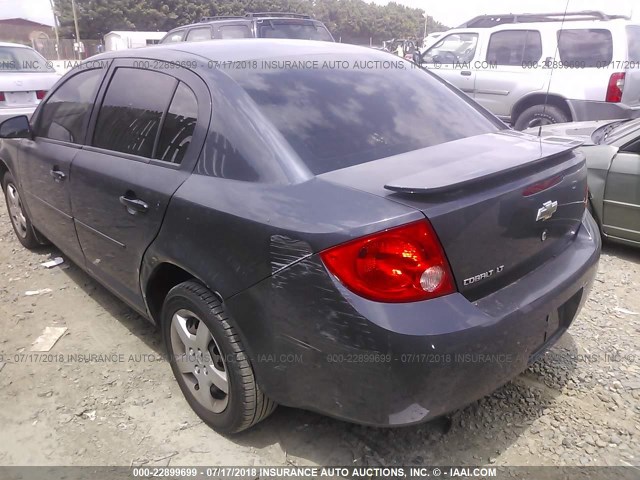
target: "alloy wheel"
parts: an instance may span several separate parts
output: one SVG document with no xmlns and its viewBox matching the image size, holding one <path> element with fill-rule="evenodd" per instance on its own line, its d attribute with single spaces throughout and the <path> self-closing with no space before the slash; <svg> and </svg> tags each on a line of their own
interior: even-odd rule
<svg viewBox="0 0 640 480">
<path fill-rule="evenodd" d="M 12 223 L 17 234 L 22 238 L 26 238 L 28 232 L 27 229 L 27 221 L 23 211 L 21 200 L 17 189 L 14 184 L 10 183 L 7 186 L 7 194 L 8 208 Z"/>
<path fill-rule="evenodd" d="M 171 321 L 171 344 L 177 367 L 185 383 L 195 399 L 206 409 L 215 413 L 223 412 L 228 405 L 229 395 L 229 382 L 225 360 L 222 352 L 206 324 L 194 313 L 185 309 L 180 309 L 174 314 Z"/>
</svg>

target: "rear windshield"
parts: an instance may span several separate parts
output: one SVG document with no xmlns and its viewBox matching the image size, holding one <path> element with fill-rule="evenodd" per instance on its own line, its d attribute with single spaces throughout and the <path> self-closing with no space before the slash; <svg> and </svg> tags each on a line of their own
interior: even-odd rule
<svg viewBox="0 0 640 480">
<path fill-rule="evenodd" d="M 276 38 L 299 39 L 325 41 L 333 41 L 333 40 L 327 29 L 322 25 L 311 22 L 272 20 L 264 20 L 258 22 L 258 37 L 263 38 Z"/>
<path fill-rule="evenodd" d="M 483 113 L 470 103 L 462 93 L 456 93 L 436 78 L 408 62 L 384 54 L 366 55 L 330 57 L 324 55 L 271 60 L 258 63 L 261 68 L 248 70 L 231 70 L 227 72 L 254 100 L 262 112 L 279 130 L 309 169 L 315 175 L 471 136 L 497 131 L 504 126 L 489 114 Z"/>
<path fill-rule="evenodd" d="M 612 61 L 613 51 L 613 46 L 612 35 L 610 31 L 605 29 L 563 29 L 558 32 L 558 49 L 561 62 L 571 68 L 603 67 Z"/>
<path fill-rule="evenodd" d="M 628 60 L 632 62 L 640 62 L 640 25 L 631 25 L 626 27 L 628 44 Z"/>
<path fill-rule="evenodd" d="M 54 69 L 48 65 L 46 59 L 30 48 L 14 47 L 0 46 L 0 71 L 5 72 L 54 72 Z"/>
</svg>

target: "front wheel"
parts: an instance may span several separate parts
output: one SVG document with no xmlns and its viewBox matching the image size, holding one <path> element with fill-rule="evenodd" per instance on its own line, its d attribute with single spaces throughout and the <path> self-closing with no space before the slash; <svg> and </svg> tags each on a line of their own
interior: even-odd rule
<svg viewBox="0 0 640 480">
<path fill-rule="evenodd" d="M 162 313 L 162 330 L 172 369 L 186 400 L 197 415 L 206 423 L 221 433 L 235 433 L 246 429 L 261 421 L 274 411 L 276 404 L 264 395 L 257 384 L 251 364 L 231 319 L 216 296 L 198 282 L 187 281 L 171 289 L 164 302 Z"/>
<path fill-rule="evenodd" d="M 33 249 L 41 245 L 36 235 L 35 230 L 27 213 L 24 207 L 23 200 L 21 196 L 16 183 L 11 173 L 6 172 L 3 179 L 3 188 L 8 211 L 15 234 L 22 245 L 26 248 Z"/>
<path fill-rule="evenodd" d="M 564 123 L 569 121 L 569 119 L 565 113 L 559 108 L 553 105 L 549 105 L 535 105 L 523 111 L 517 118 L 514 125 L 514 129 L 521 131 L 528 128 L 544 126 L 545 125 L 557 123 Z"/>
</svg>

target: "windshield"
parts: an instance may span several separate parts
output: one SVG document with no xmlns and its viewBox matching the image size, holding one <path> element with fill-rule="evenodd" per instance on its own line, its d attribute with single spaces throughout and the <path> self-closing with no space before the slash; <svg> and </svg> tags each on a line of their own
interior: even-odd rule
<svg viewBox="0 0 640 480">
<path fill-rule="evenodd" d="M 22 47 L 14 47 L 0 46 L 0 72 L 54 72 L 53 68 L 49 66 L 49 62 L 43 57 L 35 51 L 30 48 Z"/>
<path fill-rule="evenodd" d="M 299 39 L 325 41 L 333 41 L 333 39 L 328 31 L 323 25 L 310 22 L 302 22 L 275 20 L 265 20 L 258 23 L 259 38 L 276 38 Z"/>
<path fill-rule="evenodd" d="M 260 69 L 232 70 L 227 72 L 250 96 L 270 122 L 278 129 L 309 169 L 315 175 L 471 136 L 498 131 L 501 127 L 498 121 L 483 113 L 461 94 L 455 92 L 434 76 L 402 59 L 394 59 L 386 54 L 332 56 L 320 55 L 291 58 L 280 58 L 262 62 Z"/>
</svg>

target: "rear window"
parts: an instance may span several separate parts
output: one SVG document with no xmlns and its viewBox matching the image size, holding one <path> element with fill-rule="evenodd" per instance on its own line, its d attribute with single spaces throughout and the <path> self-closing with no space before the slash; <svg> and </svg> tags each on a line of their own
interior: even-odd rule
<svg viewBox="0 0 640 480">
<path fill-rule="evenodd" d="M 608 64 L 612 61 L 613 51 L 613 44 L 611 32 L 605 29 L 563 29 L 558 32 L 558 49 L 561 61 L 569 67 L 583 68 L 588 67 L 602 67 Z"/>
<path fill-rule="evenodd" d="M 488 115 L 482 113 L 468 101 L 428 73 L 403 60 L 388 60 L 389 56 L 378 54 L 374 56 L 361 55 L 357 57 L 345 56 L 328 58 L 323 55 L 305 57 L 306 68 L 295 68 L 300 58 L 271 60 L 262 70 L 232 70 L 228 72 L 257 104 L 264 115 L 274 124 L 313 173 L 319 174 L 471 136 L 498 131 L 501 125 Z M 310 68 L 309 62 L 315 62 L 316 68 Z"/>
<path fill-rule="evenodd" d="M 640 26 L 636 25 L 626 26 L 628 45 L 628 60 L 634 62 L 640 62 Z"/>
<path fill-rule="evenodd" d="M 49 62 L 35 51 L 29 48 L 0 46 L 0 72 L 23 72 L 27 73 L 48 72 L 54 72 L 55 70 L 49 66 Z"/>
<path fill-rule="evenodd" d="M 323 25 L 310 22 L 299 22 L 275 20 L 264 20 L 258 22 L 258 30 L 260 38 L 277 38 L 300 39 L 326 41 L 333 41 L 333 40 L 327 29 Z"/>
</svg>

